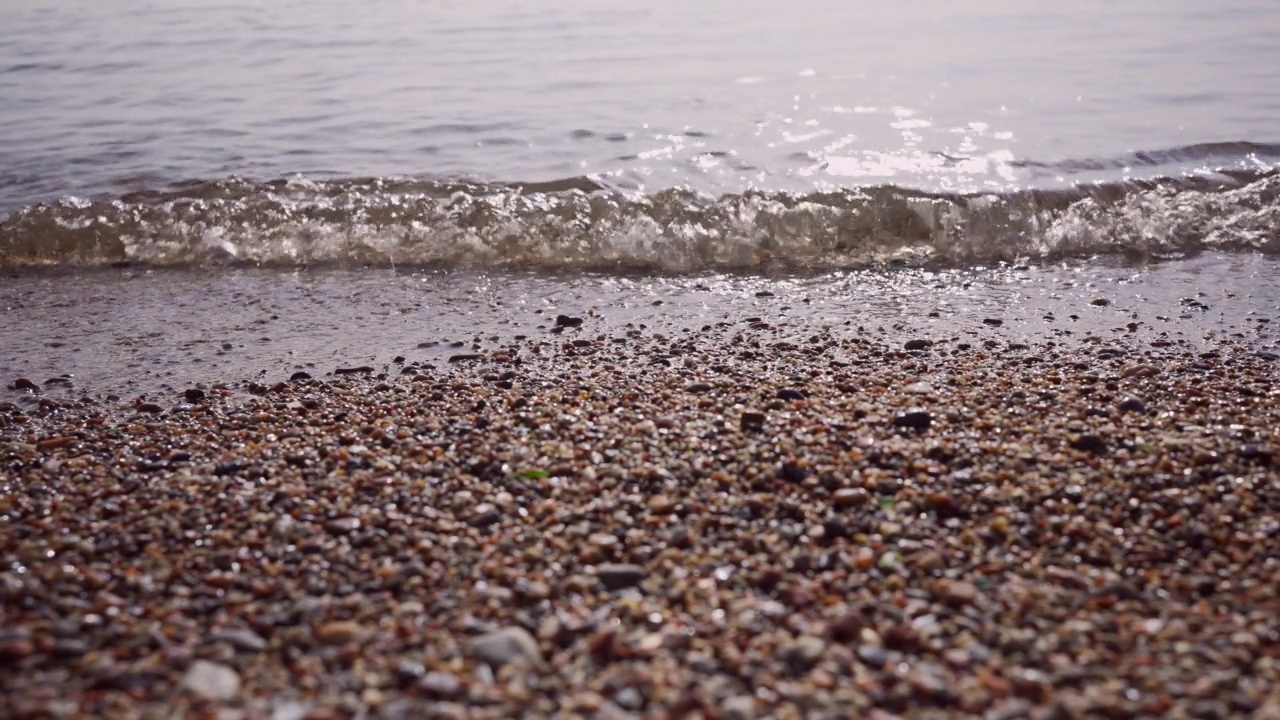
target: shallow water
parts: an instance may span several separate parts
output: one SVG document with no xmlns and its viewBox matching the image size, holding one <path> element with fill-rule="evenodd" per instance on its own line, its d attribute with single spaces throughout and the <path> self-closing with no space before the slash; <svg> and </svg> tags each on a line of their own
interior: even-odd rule
<svg viewBox="0 0 1280 720">
<path fill-rule="evenodd" d="M 1280 261 L 1259 256 L 1209 255 L 1139 268 L 1119 263 L 1066 263 L 1052 266 L 930 271 L 863 271 L 775 277 L 715 274 L 661 276 L 601 274 L 476 273 L 412 270 L 264 270 L 227 268 L 214 271 L 102 269 L 69 274 L 63 271 L 8 276 L 0 287 L 0 304 L 6 315 L 6 343 L 0 353 L 0 379 L 26 376 L 40 384 L 66 374 L 74 384 L 47 387 L 54 396 L 85 392 L 154 393 L 163 398 L 190 382 L 280 381 L 299 369 L 318 376 L 361 365 L 396 373 L 395 359 L 445 368 L 453 355 L 543 343 L 547 353 L 572 340 L 624 338 L 634 328 L 691 340 L 696 348 L 701 332 L 722 322 L 743 329 L 759 322 L 767 323 L 766 341 L 803 342 L 821 327 L 895 347 L 915 338 L 958 343 L 1064 342 L 1091 335 L 1103 342 L 1118 339 L 1171 343 L 1193 352 L 1225 339 L 1273 353 L 1280 343 L 1271 323 L 1280 323 Z M 555 333 L 557 315 L 583 318 L 582 327 Z M 1238 277 L 1238 284 L 1222 288 L 1213 278 Z M 714 353 L 692 361 L 707 364 L 725 360 Z"/>
<path fill-rule="evenodd" d="M 700 0 L 670 5 L 574 0 L 555 3 L 277 2 L 264 7 L 206 2 L 31 3 L 0 0 L 0 220 L 1 376 L 70 373 L 104 384 L 173 382 L 302 366 L 385 361 L 400 354 L 434 357 L 419 341 L 533 334 L 553 310 L 600 308 L 602 327 L 636 321 L 692 331 L 707 319 L 787 312 L 809 322 L 875 322 L 893 331 L 975 321 L 995 307 L 1009 320 L 1000 332 L 1043 331 L 1043 314 L 1071 315 L 1092 288 L 1142 286 L 1144 296 L 1071 322 L 1158 310 L 1191 338 L 1273 312 L 1280 236 L 1280 6 L 1258 0 L 1045 4 L 1011 3 L 733 2 Z M 1217 298 L 1210 313 L 1168 312 L 1193 291 Z M 1252 325 L 1245 335 L 1266 345 L 1265 332 Z"/>
</svg>

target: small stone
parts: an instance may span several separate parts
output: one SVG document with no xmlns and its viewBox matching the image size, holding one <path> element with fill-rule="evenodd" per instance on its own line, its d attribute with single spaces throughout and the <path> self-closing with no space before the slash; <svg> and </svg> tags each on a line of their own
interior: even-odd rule
<svg viewBox="0 0 1280 720">
<path fill-rule="evenodd" d="M 332 520 L 326 523 L 326 527 L 332 534 L 347 534 L 360 528 L 361 522 L 358 518 L 352 517 L 344 517 Z"/>
<path fill-rule="evenodd" d="M 787 401 L 795 401 L 807 399 L 807 394 L 802 390 L 791 388 L 785 388 L 778 390 L 776 397 L 780 400 Z"/>
<path fill-rule="evenodd" d="M 18 662 L 35 653 L 35 645 L 29 637 L 19 636 L 0 639 L 0 664 Z"/>
<path fill-rule="evenodd" d="M 1105 440 L 1099 436 L 1094 434 L 1084 434 L 1070 437 L 1068 441 L 1069 446 L 1076 450 L 1092 453 L 1096 455 L 1102 455 L 1108 453 L 1108 447 Z"/>
<path fill-rule="evenodd" d="M 224 665 L 203 660 L 196 660 L 184 676 L 180 685 L 181 689 L 188 691 L 204 699 L 217 702 L 227 702 L 237 698 L 240 688 L 240 678 L 236 671 Z"/>
<path fill-rule="evenodd" d="M 873 669 L 880 669 L 884 667 L 888 661 L 888 653 L 881 647 L 874 645 L 861 645 L 856 648 L 855 653 L 858 659 L 864 664 Z"/>
<path fill-rule="evenodd" d="M 39 391 L 38 385 L 30 379 L 23 377 L 19 377 L 12 384 L 11 388 L 17 390 L 28 390 Z"/>
<path fill-rule="evenodd" d="M 418 682 L 418 686 L 427 696 L 437 699 L 453 699 L 462 695 L 465 689 L 461 680 L 451 672 L 433 671 L 425 674 Z"/>
<path fill-rule="evenodd" d="M 982 320 L 983 324 L 994 327 L 999 327 L 1003 325 L 1003 320 L 996 318 L 986 318 Z"/>
<path fill-rule="evenodd" d="M 186 401 L 192 403 L 196 403 L 205 399 L 206 395 L 205 391 L 198 388 L 189 388 L 183 392 L 183 396 Z"/>
<path fill-rule="evenodd" d="M 754 697 L 747 695 L 739 695 L 726 698 L 720 705 L 720 717 L 726 720 L 755 720 L 757 716 L 756 703 Z"/>
<path fill-rule="evenodd" d="M 1266 464 L 1270 463 L 1275 454 L 1273 450 L 1267 446 L 1255 444 L 1247 444 L 1240 447 L 1238 453 L 1241 458 L 1261 464 Z"/>
<path fill-rule="evenodd" d="M 555 325 L 558 327 L 577 327 L 583 325 L 583 319 L 580 317 L 576 317 L 560 314 L 555 318 Z"/>
<path fill-rule="evenodd" d="M 317 640 L 326 645 L 339 645 L 354 641 L 364 636 L 365 632 L 363 626 L 353 621 L 347 620 L 325 622 L 316 628 L 315 635 Z"/>
<path fill-rule="evenodd" d="M 1147 413 L 1147 408 L 1145 404 L 1141 399 L 1134 397 L 1129 397 L 1122 401 L 1117 407 L 1121 413 L 1130 412 L 1142 414 Z"/>
<path fill-rule="evenodd" d="M 135 408 L 138 412 L 153 414 L 157 414 L 163 412 L 163 408 L 158 404 L 150 402 L 144 402 L 136 405 Z"/>
<path fill-rule="evenodd" d="M 910 351 L 922 350 L 929 348 L 934 344 L 931 340 L 925 339 L 910 339 L 904 345 L 904 349 Z"/>
<path fill-rule="evenodd" d="M 864 504 L 870 499 L 870 495 L 864 488 L 851 488 L 847 487 L 837 489 L 833 494 L 832 498 L 833 504 L 839 507 L 852 507 Z"/>
<path fill-rule="evenodd" d="M 647 506 L 650 511 L 656 514 L 663 515 L 670 513 L 676 504 L 672 499 L 665 495 L 659 494 L 650 497 L 647 502 Z"/>
<path fill-rule="evenodd" d="M 934 595 L 945 604 L 957 607 L 971 604 L 978 597 L 978 588 L 970 582 L 942 579 L 934 583 L 933 590 Z"/>
<path fill-rule="evenodd" d="M 1098 307 L 1103 307 L 1108 306 L 1112 303 L 1108 299 L 1102 298 L 1096 298 L 1090 301 L 1090 305 Z"/>
<path fill-rule="evenodd" d="M 210 635 L 205 642 L 210 643 L 224 642 L 241 651 L 252 652 L 260 652 L 266 649 L 267 643 L 261 636 L 249 629 L 237 628 L 230 628 Z"/>
<path fill-rule="evenodd" d="M 763 412 L 747 411 L 742 414 L 740 421 L 740 429 L 745 432 L 752 431 L 759 431 L 763 430 L 766 417 Z"/>
<path fill-rule="evenodd" d="M 1127 378 L 1148 378 L 1158 375 L 1160 371 L 1157 367 L 1147 364 L 1140 364 L 1125 368 L 1122 372 L 1122 377 Z"/>
<path fill-rule="evenodd" d="M 312 375 L 305 371 L 296 371 L 290 375 L 289 380 L 291 382 L 295 382 L 312 379 Z"/>
<path fill-rule="evenodd" d="M 594 533 L 588 537 L 589 544 L 604 549 L 616 547 L 619 543 L 618 537 L 610 533 Z"/>
<path fill-rule="evenodd" d="M 334 374 L 337 375 L 366 374 L 374 372 L 374 368 L 370 366 L 358 366 L 356 367 L 339 367 L 334 370 Z"/>
<path fill-rule="evenodd" d="M 475 527 L 481 528 L 490 526 L 498 522 L 502 519 L 502 514 L 495 505 L 488 503 L 481 503 L 474 508 L 470 522 Z"/>
<path fill-rule="evenodd" d="M 933 386 L 927 382 L 922 381 L 907 385 L 903 388 L 904 392 L 912 394 L 925 394 L 932 393 L 934 390 Z"/>
<path fill-rule="evenodd" d="M 798 638 L 784 650 L 784 656 L 789 665 L 806 672 L 820 661 L 827 649 L 827 642 L 815 636 L 803 635 Z"/>
<path fill-rule="evenodd" d="M 88 651 L 88 645 L 85 640 L 77 638 L 65 638 L 55 641 L 51 649 L 52 655 L 63 658 L 70 658 L 84 656 Z"/>
<path fill-rule="evenodd" d="M 632 564 L 625 564 L 610 563 L 599 565 L 596 570 L 598 578 L 607 591 L 619 590 L 637 585 L 646 577 L 647 572 L 643 566 Z"/>
<path fill-rule="evenodd" d="M 929 428 L 932 421 L 932 415 L 927 411 L 917 409 L 898 415 L 893 422 L 894 427 L 901 427 L 922 430 Z"/>
<path fill-rule="evenodd" d="M 543 656 L 535 638 L 522 628 L 513 625 L 487 634 L 473 640 L 470 645 L 471 650 L 479 660 L 495 668 L 520 660 L 524 660 L 536 666 L 543 664 Z"/>
<path fill-rule="evenodd" d="M 706 393 L 714 390 L 714 386 L 708 383 L 703 382 L 691 383 L 686 387 L 686 391 L 693 393 Z"/>
</svg>

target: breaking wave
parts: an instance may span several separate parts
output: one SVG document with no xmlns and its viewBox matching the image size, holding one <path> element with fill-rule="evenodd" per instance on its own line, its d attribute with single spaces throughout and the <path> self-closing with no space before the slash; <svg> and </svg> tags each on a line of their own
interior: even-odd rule
<svg viewBox="0 0 1280 720">
<path fill-rule="evenodd" d="M 1184 176 L 1076 186 L 1068 189 L 950 194 L 887 186 L 798 194 L 750 191 L 714 197 L 678 188 L 643 194 L 608 187 L 598 179 L 583 177 L 533 184 L 492 184 L 401 178 L 248 180 L 240 178 L 197 181 L 105 199 L 70 198 L 24 207 L 0 218 L 0 264 L 8 267 L 131 264 L 162 266 L 253 265 L 412 265 L 689 272 L 719 270 L 833 269 L 892 263 L 960 266 L 1001 261 L 1038 261 L 1100 254 L 1157 257 L 1217 249 L 1280 253 L 1280 171 L 1265 167 Z"/>
</svg>

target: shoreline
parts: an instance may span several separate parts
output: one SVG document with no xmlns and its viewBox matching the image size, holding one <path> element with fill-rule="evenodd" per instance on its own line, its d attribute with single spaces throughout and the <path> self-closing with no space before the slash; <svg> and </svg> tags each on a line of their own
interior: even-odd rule
<svg viewBox="0 0 1280 720">
<path fill-rule="evenodd" d="M 889 344 L 835 328 L 779 330 L 764 320 L 667 335 L 637 326 L 608 338 L 589 327 L 529 343 L 461 350 L 455 362 L 396 364 L 333 377 L 255 379 L 262 395 L 208 389 L 128 405 L 59 398 L 30 409 L 0 402 L 0 457 L 11 480 L 0 504 L 5 567 L 0 573 L 0 695 L 17 717 L 208 715 L 222 717 L 809 717 L 962 715 L 1280 717 L 1280 645 L 1275 477 L 1280 466 L 1280 366 L 1274 357 L 1226 340 L 1195 350 L 1121 335 Z"/>
</svg>

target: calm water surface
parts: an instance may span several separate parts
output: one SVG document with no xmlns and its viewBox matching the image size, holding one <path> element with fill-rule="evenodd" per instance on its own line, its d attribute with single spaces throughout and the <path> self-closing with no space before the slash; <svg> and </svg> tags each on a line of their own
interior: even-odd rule
<svg viewBox="0 0 1280 720">
<path fill-rule="evenodd" d="M 0 34 L 0 209 L 73 194 L 114 193 L 196 178 L 401 175 L 531 182 L 599 173 L 611 185 L 654 191 L 683 184 L 714 193 L 761 187 L 794 191 L 883 183 L 939 189 L 977 189 L 1174 173 L 1197 167 L 1275 163 L 1280 135 L 1280 5 L 1260 0 L 1205 3 L 1192 0 L 1085 1 L 1063 5 L 985 0 L 964 3 L 795 0 L 791 2 L 700 0 L 668 4 L 594 0 L 546 2 L 427 3 L 414 0 L 273 2 L 37 2 L 2 0 Z"/>
</svg>

